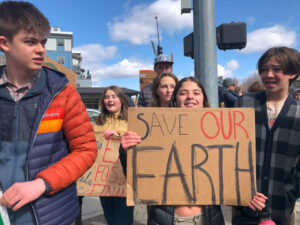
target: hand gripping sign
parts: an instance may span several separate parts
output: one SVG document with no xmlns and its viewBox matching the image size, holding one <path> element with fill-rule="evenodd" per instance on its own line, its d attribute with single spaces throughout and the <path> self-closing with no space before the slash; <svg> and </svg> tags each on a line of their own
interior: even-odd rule
<svg viewBox="0 0 300 225">
<path fill-rule="evenodd" d="M 170 108 L 129 108 L 129 130 L 137 133 L 143 141 L 128 151 L 127 156 L 127 205 L 141 204 L 158 205 L 247 205 L 256 193 L 255 129 L 254 110 L 249 108 L 226 108 L 218 109 L 214 108 L 198 109 Z"/>
<path fill-rule="evenodd" d="M 107 140 L 100 134 L 95 134 L 97 139 L 98 151 L 97 159 L 93 165 L 77 182 L 77 191 L 79 196 L 107 196 L 122 197 L 126 196 L 126 182 L 122 167 L 119 159 L 119 155 L 120 137 L 114 136 Z"/>
</svg>

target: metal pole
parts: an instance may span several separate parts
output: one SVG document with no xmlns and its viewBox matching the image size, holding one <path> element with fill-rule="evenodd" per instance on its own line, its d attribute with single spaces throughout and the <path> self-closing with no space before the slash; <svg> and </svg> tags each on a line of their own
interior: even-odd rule
<svg viewBox="0 0 300 225">
<path fill-rule="evenodd" d="M 160 42 L 159 33 L 158 22 L 157 18 L 159 17 L 155 16 L 156 23 L 157 29 L 158 42 L 158 46 L 160 46 Z"/>
<path fill-rule="evenodd" d="M 193 7 L 194 29 L 194 53 L 195 75 L 200 80 L 204 87 L 208 96 L 209 104 L 210 102 L 211 107 L 218 107 L 218 89 L 217 84 L 218 80 L 217 73 L 217 67 L 216 44 L 216 33 L 215 10 L 215 0 L 193 0 Z"/>
</svg>

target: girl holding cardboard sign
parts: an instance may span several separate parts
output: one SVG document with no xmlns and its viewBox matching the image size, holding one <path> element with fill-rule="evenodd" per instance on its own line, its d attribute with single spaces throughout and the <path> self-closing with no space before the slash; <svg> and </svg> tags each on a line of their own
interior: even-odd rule
<svg viewBox="0 0 300 225">
<path fill-rule="evenodd" d="M 205 206 L 200 205 L 180 206 L 172 206 L 156 205 L 151 207 L 148 213 L 148 225 L 183 225 L 187 224 L 202 225 L 220 225 L 224 224 L 223 215 L 220 206 L 215 205 Z M 200 82 L 195 77 L 187 77 L 178 82 L 174 90 L 170 103 L 170 107 L 198 108 L 209 107 L 208 99 L 204 89 Z M 126 149 L 139 143 L 141 140 L 138 135 L 127 130 L 122 137 L 122 147 Z M 265 197 L 259 194 L 253 198 L 253 199 L 249 205 L 250 208 L 260 210 L 264 209 Z"/>
<path fill-rule="evenodd" d="M 127 120 L 128 102 L 125 95 L 119 87 L 115 86 L 111 86 L 106 88 L 100 99 L 100 108 L 101 114 L 94 120 L 93 126 L 95 133 L 101 134 L 107 139 L 113 135 L 122 135 L 127 129 Z M 131 225 L 133 222 L 133 213 L 134 207 L 126 207 L 126 199 L 123 197 L 100 197 L 101 204 L 103 209 L 105 218 L 108 225 Z"/>
</svg>

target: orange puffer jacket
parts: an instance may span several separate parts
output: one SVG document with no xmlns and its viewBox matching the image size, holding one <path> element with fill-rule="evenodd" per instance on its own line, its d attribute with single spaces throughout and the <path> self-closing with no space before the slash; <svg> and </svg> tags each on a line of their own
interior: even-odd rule
<svg viewBox="0 0 300 225">
<path fill-rule="evenodd" d="M 9 211 L 11 218 L 18 223 L 32 220 L 32 224 L 43 225 L 68 225 L 72 223 L 80 212 L 76 188 L 76 180 L 93 164 L 97 154 L 96 141 L 90 121 L 84 105 L 75 89 L 68 81 L 64 74 L 43 67 L 40 72 L 40 77 L 34 85 L 17 104 L 10 97 L 8 93 L 1 95 L 0 102 L 1 108 L 0 153 L 1 165 L 0 182 L 6 189 L 16 182 L 31 181 L 41 177 L 47 184 L 47 192 L 35 200 L 27 204 L 17 211 L 13 213 Z M 0 67 L 0 75 L 5 68 L 5 67 Z"/>
<path fill-rule="evenodd" d="M 81 176 L 94 162 L 97 155 L 97 149 L 95 137 L 89 117 L 85 107 L 81 100 L 79 95 L 72 85 L 68 84 L 53 100 L 44 115 L 38 129 L 37 136 L 53 132 L 58 132 L 63 131 L 64 137 L 66 140 L 70 153 L 68 154 L 53 165 L 45 169 L 37 174 L 36 178 L 42 178 L 50 185 L 51 191 L 49 194 L 55 193 L 67 187 Z"/>
</svg>

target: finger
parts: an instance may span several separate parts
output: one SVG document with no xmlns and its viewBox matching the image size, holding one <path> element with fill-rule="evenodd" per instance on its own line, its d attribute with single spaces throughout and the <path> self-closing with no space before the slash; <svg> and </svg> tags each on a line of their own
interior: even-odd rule
<svg viewBox="0 0 300 225">
<path fill-rule="evenodd" d="M 254 204 L 261 208 L 262 210 L 265 206 L 265 204 L 259 201 L 253 201 L 253 205 Z"/>
<path fill-rule="evenodd" d="M 110 136 L 105 135 L 103 136 L 107 141 L 109 137 Z"/>
<path fill-rule="evenodd" d="M 141 139 L 137 137 L 133 138 L 127 138 L 129 139 L 125 138 L 121 139 L 122 143 L 127 143 L 134 142 L 138 143 L 141 142 Z"/>
<path fill-rule="evenodd" d="M 23 206 L 29 202 L 27 202 L 23 200 L 19 200 L 21 201 L 17 202 L 17 204 L 15 204 L 12 208 L 13 211 L 17 211 L 18 210 Z"/>
<path fill-rule="evenodd" d="M 260 211 L 264 208 L 264 204 L 258 203 L 260 202 L 251 201 L 251 205 L 255 207 L 256 209 Z"/>
<path fill-rule="evenodd" d="M 251 204 L 255 209 L 261 211 L 263 209 L 263 205 L 262 205 L 259 203 L 252 201 Z"/>
<path fill-rule="evenodd" d="M 140 136 L 139 136 L 136 134 L 131 134 L 129 135 L 128 135 L 124 137 L 126 140 L 131 139 L 136 139 L 140 140 L 141 139 Z"/>
<path fill-rule="evenodd" d="M 129 141 L 131 142 L 128 142 L 122 143 L 122 147 L 126 150 L 129 150 L 127 149 L 138 144 L 140 142 Z"/>
<path fill-rule="evenodd" d="M 131 139 L 127 139 L 123 141 L 126 143 L 137 143 L 141 142 L 140 138 L 135 138 L 133 139 L 132 137 Z"/>
<path fill-rule="evenodd" d="M 4 207 L 9 208 L 13 205 L 12 204 L 11 199 L 15 197 L 14 196 L 17 194 L 13 191 L 13 189 L 11 186 L 9 189 L 5 191 L 2 197 L 1 203 Z"/>
<path fill-rule="evenodd" d="M 8 201 L 7 199 L 8 207 L 8 208 L 12 208 L 18 201 L 20 201 L 21 198 L 17 195 L 13 196 L 15 197 L 9 199 Z"/>
<path fill-rule="evenodd" d="M 266 201 L 266 199 L 260 197 L 254 196 L 253 200 L 255 200 L 257 202 L 265 203 Z"/>
<path fill-rule="evenodd" d="M 0 204 L 6 208 L 8 208 L 8 204 L 5 197 L 3 196 L 1 199 L 0 203 L 2 203 Z"/>
<path fill-rule="evenodd" d="M 257 193 L 257 196 L 262 198 L 266 200 L 269 198 L 267 197 L 263 194 L 261 193 Z"/>
<path fill-rule="evenodd" d="M 137 134 L 136 133 L 131 131 L 128 131 L 123 134 L 125 135 L 132 135 L 137 136 Z"/>
<path fill-rule="evenodd" d="M 125 142 L 126 144 L 135 145 L 141 142 L 140 141 L 139 139 L 129 139 L 131 140 L 126 140 Z"/>
</svg>

